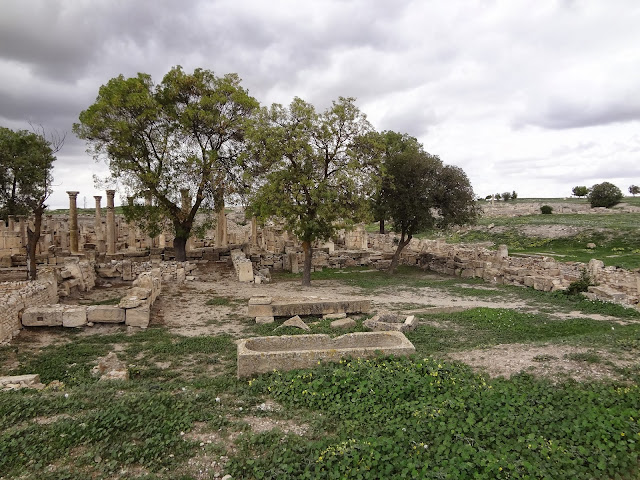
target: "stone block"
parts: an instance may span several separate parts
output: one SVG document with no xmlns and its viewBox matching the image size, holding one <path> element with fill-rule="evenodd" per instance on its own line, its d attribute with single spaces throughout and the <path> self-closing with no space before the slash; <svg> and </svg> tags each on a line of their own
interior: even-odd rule
<svg viewBox="0 0 640 480">
<path fill-rule="evenodd" d="M 353 319 L 349 318 L 340 318 L 342 319 L 338 319 L 331 322 L 330 327 L 336 329 L 347 329 L 355 327 L 356 323 Z"/>
<path fill-rule="evenodd" d="M 125 317 L 125 322 L 127 326 L 131 326 L 143 328 L 147 328 L 149 324 L 150 320 L 150 309 L 148 305 L 144 305 L 139 307 L 126 310 Z"/>
<path fill-rule="evenodd" d="M 93 323 L 125 323 L 125 310 L 115 305 L 95 305 L 87 307 L 87 321 Z"/>
<path fill-rule="evenodd" d="M 343 319 L 347 317 L 347 314 L 343 312 L 344 313 L 327 314 L 322 317 L 324 319 L 328 319 L 332 320 Z"/>
<path fill-rule="evenodd" d="M 28 308 L 23 312 L 21 321 L 23 326 L 63 326 L 63 319 L 64 305 L 43 305 L 45 306 L 32 307 Z"/>
<path fill-rule="evenodd" d="M 248 262 L 238 262 L 236 265 L 237 274 L 239 282 L 249 282 L 253 281 L 254 277 L 253 270 L 251 262 L 247 261 Z"/>
<path fill-rule="evenodd" d="M 256 319 L 255 318 L 257 324 L 263 324 L 274 323 L 275 319 L 273 316 L 257 316 Z"/>
<path fill-rule="evenodd" d="M 86 325 L 87 321 L 87 307 L 83 306 L 68 306 L 64 309 L 62 318 L 64 327 L 78 327 Z"/>
<path fill-rule="evenodd" d="M 277 327 L 278 329 L 284 327 L 292 327 L 299 328 L 303 330 L 308 331 L 310 330 L 310 327 L 297 315 L 285 321 L 281 326 Z"/>
</svg>

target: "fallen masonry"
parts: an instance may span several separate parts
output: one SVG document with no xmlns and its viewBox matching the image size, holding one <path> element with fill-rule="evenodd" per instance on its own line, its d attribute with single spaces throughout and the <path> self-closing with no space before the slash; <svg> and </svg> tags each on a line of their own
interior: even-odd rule
<svg viewBox="0 0 640 480">
<path fill-rule="evenodd" d="M 405 356 L 415 353 L 415 347 L 401 332 L 391 331 L 382 332 L 359 332 L 347 334 L 333 338 L 326 334 L 306 335 L 293 335 L 258 337 L 240 340 L 237 349 L 237 374 L 238 378 L 270 372 L 274 370 L 286 371 L 296 369 L 310 368 L 323 361 L 328 362 L 336 362 L 345 357 L 362 358 L 374 357 L 379 354 Z"/>
<path fill-rule="evenodd" d="M 402 332 L 415 330 L 417 326 L 417 320 L 414 315 L 404 316 L 391 313 L 383 313 L 366 320 L 363 322 L 363 326 L 369 330 L 378 331 L 398 331 Z"/>
<path fill-rule="evenodd" d="M 311 299 L 312 298 L 290 299 L 273 299 L 269 297 L 251 297 L 248 303 L 248 316 L 256 317 L 257 323 L 268 323 L 276 317 L 308 316 L 311 315 L 321 316 L 330 314 L 353 313 L 368 313 L 371 308 L 371 301 L 367 299 L 347 300 Z"/>
</svg>

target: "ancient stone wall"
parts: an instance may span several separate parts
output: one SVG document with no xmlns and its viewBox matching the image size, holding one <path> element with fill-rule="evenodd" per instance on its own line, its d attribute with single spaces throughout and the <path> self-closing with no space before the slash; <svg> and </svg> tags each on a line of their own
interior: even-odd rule
<svg viewBox="0 0 640 480">
<path fill-rule="evenodd" d="M 6 282 L 0 283 L 0 343 L 10 340 L 21 328 L 20 315 L 27 306 L 44 305 L 58 302 L 57 285 L 55 274 L 50 270 L 40 270 L 38 281 L 10 282 Z"/>
</svg>

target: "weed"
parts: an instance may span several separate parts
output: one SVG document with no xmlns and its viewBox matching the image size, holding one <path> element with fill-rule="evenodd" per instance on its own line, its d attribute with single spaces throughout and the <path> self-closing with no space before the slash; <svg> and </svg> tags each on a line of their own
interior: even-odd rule
<svg viewBox="0 0 640 480">
<path fill-rule="evenodd" d="M 206 301 L 206 305 L 215 306 L 228 306 L 232 305 L 233 301 L 233 300 L 228 297 L 213 297 Z"/>
</svg>

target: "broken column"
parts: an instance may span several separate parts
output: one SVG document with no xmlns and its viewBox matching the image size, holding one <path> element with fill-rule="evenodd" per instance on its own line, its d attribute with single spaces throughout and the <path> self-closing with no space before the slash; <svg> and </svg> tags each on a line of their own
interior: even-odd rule
<svg viewBox="0 0 640 480">
<path fill-rule="evenodd" d="M 136 251 L 136 227 L 133 221 L 129 221 L 127 224 L 127 235 L 128 251 Z M 134 198 L 130 196 L 128 198 L 128 203 L 129 207 L 134 207 Z"/>
<path fill-rule="evenodd" d="M 78 222 L 76 201 L 79 191 L 68 191 L 66 192 L 69 196 L 69 241 L 70 243 L 69 248 L 71 253 L 78 253 Z"/>
<path fill-rule="evenodd" d="M 256 246 L 258 245 L 257 222 L 256 216 L 251 217 L 251 245 Z"/>
<path fill-rule="evenodd" d="M 227 229 L 226 216 L 224 206 L 224 202 L 217 214 L 216 237 L 216 247 L 223 247 L 227 245 Z"/>
<path fill-rule="evenodd" d="M 94 224 L 95 238 L 96 248 L 98 252 L 103 253 L 105 250 L 105 246 L 104 233 L 102 228 L 101 211 L 101 200 L 102 196 L 94 196 L 95 202 L 95 217 Z"/>
<path fill-rule="evenodd" d="M 145 239 L 146 247 L 150 249 L 154 247 L 154 240 L 150 235 L 145 232 Z M 145 193 L 145 207 L 151 208 L 152 204 L 152 196 L 150 192 Z"/>
<path fill-rule="evenodd" d="M 114 202 L 115 190 L 106 190 L 107 196 L 107 213 L 106 217 L 107 243 L 106 248 L 108 254 L 115 254 L 115 246 L 116 242 L 115 229 L 115 221 Z"/>
</svg>

